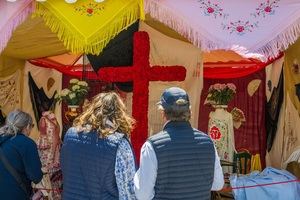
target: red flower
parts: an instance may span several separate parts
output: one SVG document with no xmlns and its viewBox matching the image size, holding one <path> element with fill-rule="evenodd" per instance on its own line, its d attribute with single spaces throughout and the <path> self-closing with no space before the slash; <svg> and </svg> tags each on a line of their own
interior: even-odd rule
<svg viewBox="0 0 300 200">
<path fill-rule="evenodd" d="M 212 127 L 211 128 L 209 132 L 210 136 L 213 140 L 217 140 L 221 138 L 221 133 L 218 127 L 214 126 Z"/>
<path fill-rule="evenodd" d="M 244 26 L 237 26 L 236 29 L 238 32 L 243 32 L 244 30 Z"/>
<path fill-rule="evenodd" d="M 207 10 L 208 13 L 213 13 L 214 11 L 215 10 L 211 7 L 208 7 Z"/>
<path fill-rule="evenodd" d="M 272 9 L 270 6 L 266 6 L 268 7 L 265 7 L 264 11 L 269 13 L 270 11 L 271 13 Z"/>
<path fill-rule="evenodd" d="M 92 14 L 93 13 L 93 9 L 91 8 L 89 8 L 85 11 L 87 11 L 87 13 Z"/>
</svg>

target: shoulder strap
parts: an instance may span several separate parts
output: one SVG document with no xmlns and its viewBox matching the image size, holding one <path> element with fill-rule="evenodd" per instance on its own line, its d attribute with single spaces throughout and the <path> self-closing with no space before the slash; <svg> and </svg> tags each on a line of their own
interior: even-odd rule
<svg viewBox="0 0 300 200">
<path fill-rule="evenodd" d="M 23 191 L 25 192 L 26 196 L 28 196 L 28 195 L 27 191 L 26 186 L 22 180 L 18 172 L 15 170 L 7 159 L 1 147 L 0 148 L 0 159 L 4 165 L 5 167 L 14 178 L 17 182 Z"/>
</svg>

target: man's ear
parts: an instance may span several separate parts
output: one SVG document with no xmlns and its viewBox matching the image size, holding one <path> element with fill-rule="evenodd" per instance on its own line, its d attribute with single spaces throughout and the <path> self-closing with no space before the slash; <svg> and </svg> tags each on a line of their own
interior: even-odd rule
<svg viewBox="0 0 300 200">
<path fill-rule="evenodd" d="M 165 110 L 160 110 L 161 114 L 163 120 L 166 121 L 168 120 L 164 111 Z"/>
</svg>

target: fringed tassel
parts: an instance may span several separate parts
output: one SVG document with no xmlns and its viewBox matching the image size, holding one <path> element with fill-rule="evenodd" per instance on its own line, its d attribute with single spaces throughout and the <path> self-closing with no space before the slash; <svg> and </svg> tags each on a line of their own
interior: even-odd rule
<svg viewBox="0 0 300 200">
<path fill-rule="evenodd" d="M 101 53 L 103 49 L 108 43 L 108 42 L 123 30 L 127 28 L 140 18 L 141 13 L 140 10 L 140 3 L 128 3 L 127 8 L 125 8 L 126 12 L 121 12 L 117 14 L 112 22 L 107 22 L 106 27 L 100 30 L 92 37 L 87 41 L 72 27 L 68 26 L 64 23 L 63 23 L 44 7 L 42 4 L 38 3 L 36 11 L 33 16 L 39 16 L 43 18 L 46 24 L 53 32 L 57 33 L 58 38 L 63 42 L 67 49 L 74 53 L 84 53 L 97 55 Z"/>
<path fill-rule="evenodd" d="M 300 37 L 300 17 L 298 17 L 298 18 L 294 23 L 290 25 L 285 29 L 278 35 L 277 36 L 262 47 L 256 50 L 257 49 L 252 50 L 254 51 L 264 55 L 267 57 L 272 58 L 277 58 L 280 53 L 281 52 L 285 50 L 292 44 Z"/>
<path fill-rule="evenodd" d="M 31 2 L 24 6 L 23 10 L 18 13 L 17 16 L 14 16 L 14 19 L 7 24 L 6 25 L 4 31 L 0 32 L 1 37 L 0 40 L 0 53 L 3 51 L 12 35 L 13 31 L 22 23 L 24 22 L 29 15 L 33 12 L 34 8 L 34 4 L 35 3 Z"/>
</svg>

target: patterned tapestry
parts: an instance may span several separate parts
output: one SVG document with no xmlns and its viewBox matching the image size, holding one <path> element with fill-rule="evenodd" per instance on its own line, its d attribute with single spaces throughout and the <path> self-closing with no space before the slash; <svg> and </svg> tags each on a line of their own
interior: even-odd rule
<svg viewBox="0 0 300 200">
<path fill-rule="evenodd" d="M 20 89 L 21 85 L 21 70 L 18 70 L 13 74 L 9 76 L 0 78 L 0 89 L 1 87 L 0 94 L 0 107 L 3 112 L 7 114 L 11 111 L 17 108 L 21 108 L 21 93 Z"/>
</svg>

